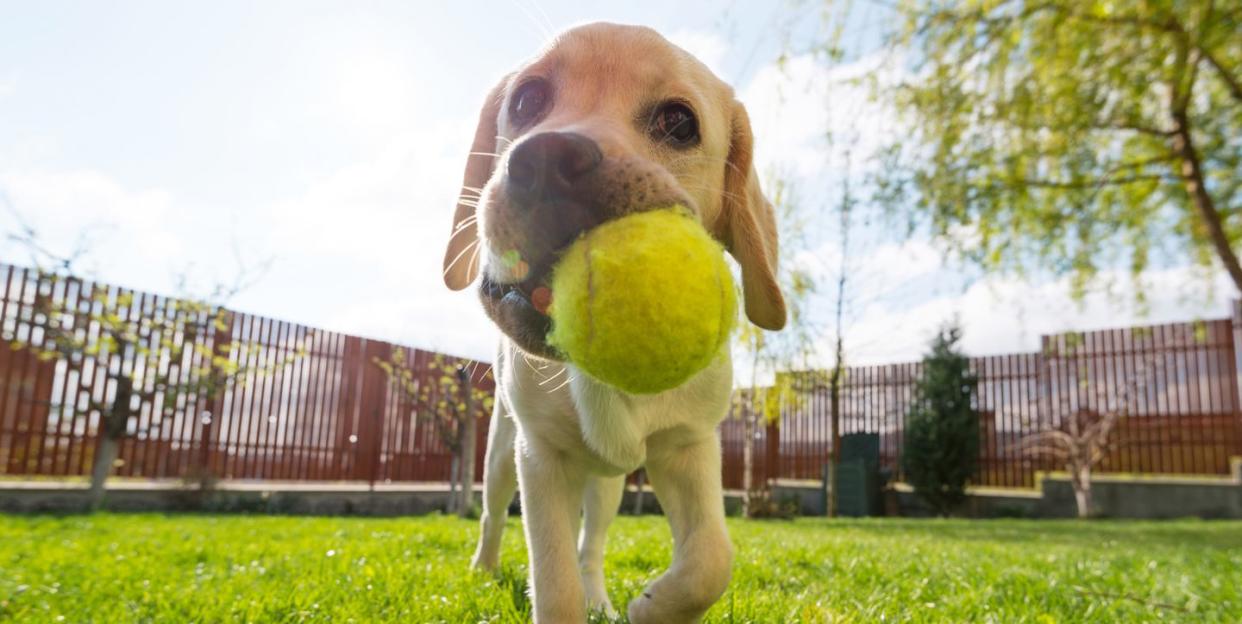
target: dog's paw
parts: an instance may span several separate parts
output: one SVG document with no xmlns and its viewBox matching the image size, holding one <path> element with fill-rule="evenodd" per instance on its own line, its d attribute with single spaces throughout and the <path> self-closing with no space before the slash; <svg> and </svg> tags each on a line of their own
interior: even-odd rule
<svg viewBox="0 0 1242 624">
<path fill-rule="evenodd" d="M 588 601 L 588 611 L 593 614 L 602 614 L 607 621 L 616 621 L 620 616 L 619 612 L 615 609 L 606 596 L 601 602 L 594 602 Z"/>
<path fill-rule="evenodd" d="M 602 575 L 598 575 L 583 571 L 582 575 L 587 607 L 590 612 L 602 612 L 608 619 L 615 619 L 620 615 L 610 602 Z"/>
<path fill-rule="evenodd" d="M 688 615 L 683 611 L 670 608 L 669 605 L 664 605 L 655 600 L 649 588 L 628 604 L 627 614 L 631 624 L 695 624 L 701 621 L 701 617 Z"/>
<path fill-rule="evenodd" d="M 498 567 L 499 561 L 499 557 L 495 555 L 489 556 L 483 553 L 476 553 L 472 559 L 470 565 L 471 569 L 494 574 Z"/>
</svg>

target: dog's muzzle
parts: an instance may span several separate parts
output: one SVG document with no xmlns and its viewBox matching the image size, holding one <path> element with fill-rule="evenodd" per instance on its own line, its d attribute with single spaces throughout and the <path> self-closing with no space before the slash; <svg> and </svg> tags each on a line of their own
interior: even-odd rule
<svg viewBox="0 0 1242 624">
<path fill-rule="evenodd" d="M 546 308 L 550 296 L 547 281 L 553 266 L 563 251 L 580 235 L 601 223 L 605 217 L 596 205 L 598 182 L 594 178 L 603 160 L 602 152 L 594 141 L 580 134 L 568 132 L 544 132 L 527 137 L 514 146 L 507 159 L 505 194 L 514 218 L 524 222 L 525 245 L 513 262 L 521 262 L 525 269 L 518 282 L 500 283 L 486 273 L 480 284 L 480 297 L 487 312 L 503 331 L 529 353 L 551 358 L 558 357 L 545 341 L 551 325 Z"/>
</svg>

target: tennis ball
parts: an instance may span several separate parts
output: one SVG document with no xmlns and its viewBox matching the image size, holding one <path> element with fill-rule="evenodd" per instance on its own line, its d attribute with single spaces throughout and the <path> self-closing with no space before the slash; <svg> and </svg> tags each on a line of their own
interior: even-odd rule
<svg viewBox="0 0 1242 624">
<path fill-rule="evenodd" d="M 721 247 L 682 206 L 643 212 L 604 223 L 582 235 L 567 250 L 553 269 L 549 343 L 588 375 L 630 393 L 652 394 L 676 387 L 710 364 L 727 341 L 736 317 L 735 288 Z"/>
</svg>

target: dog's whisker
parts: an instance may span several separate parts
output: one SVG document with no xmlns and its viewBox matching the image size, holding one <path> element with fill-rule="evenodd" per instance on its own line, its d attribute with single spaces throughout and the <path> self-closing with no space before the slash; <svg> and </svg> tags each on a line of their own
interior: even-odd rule
<svg viewBox="0 0 1242 624">
<path fill-rule="evenodd" d="M 669 168 L 686 162 L 690 162 L 708 160 L 715 161 L 718 159 L 700 154 L 683 154 L 672 159 L 669 163 Z M 742 170 L 733 162 L 726 158 L 723 161 L 724 166 L 729 169 L 738 174 L 743 174 Z"/>
<path fill-rule="evenodd" d="M 549 40 L 554 39 L 555 31 L 547 24 L 542 22 L 519 0 L 514 0 L 514 4 L 518 7 L 532 24 L 536 27 L 543 38 Z"/>
<path fill-rule="evenodd" d="M 529 355 L 523 351 L 519 353 L 521 353 L 523 361 L 528 368 L 533 372 L 538 373 L 538 371 L 532 363 Z"/>
<path fill-rule="evenodd" d="M 564 366 L 556 372 L 550 376 L 545 377 L 543 381 L 538 383 L 538 385 L 543 386 L 559 377 L 563 372 L 564 374 L 567 370 Z"/>
<path fill-rule="evenodd" d="M 556 27 L 554 22 L 542 8 L 538 0 L 531 0 L 531 4 L 541 17 L 546 29 L 547 29 L 550 34 L 556 32 Z"/>
<path fill-rule="evenodd" d="M 461 223 L 455 226 L 450 236 L 450 242 L 459 235 L 466 232 L 470 232 L 477 229 L 473 227 L 474 222 L 468 222 L 464 218 Z"/>
<path fill-rule="evenodd" d="M 478 240 L 476 239 L 465 246 L 445 267 L 443 271 L 443 275 L 446 275 L 454 268 L 464 255 L 473 250 L 477 249 L 478 244 Z"/>
<path fill-rule="evenodd" d="M 689 185 L 683 184 L 682 186 L 683 190 L 690 191 L 700 190 L 719 193 L 726 198 L 735 201 L 742 201 L 746 200 L 744 195 L 722 189 L 717 189 L 704 185 Z"/>
<path fill-rule="evenodd" d="M 574 376 L 568 376 L 568 374 L 564 382 L 548 391 L 549 395 L 555 393 L 563 388 L 569 384 L 574 380 Z"/>
<path fill-rule="evenodd" d="M 467 266 L 467 273 L 471 275 L 475 274 L 478 270 L 479 266 L 478 262 L 481 246 L 475 244 L 471 256 L 470 260 Z"/>
</svg>

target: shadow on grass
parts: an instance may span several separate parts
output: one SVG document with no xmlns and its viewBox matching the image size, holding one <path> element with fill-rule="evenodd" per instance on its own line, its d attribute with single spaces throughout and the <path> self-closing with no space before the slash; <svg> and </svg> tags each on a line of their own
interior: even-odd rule
<svg viewBox="0 0 1242 624">
<path fill-rule="evenodd" d="M 526 569 L 522 566 L 502 565 L 496 573 L 497 585 L 509 594 L 515 609 L 523 616 L 529 618 L 530 614 L 530 604 L 528 594 L 528 582 Z"/>
</svg>

